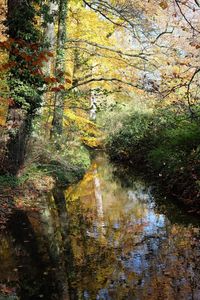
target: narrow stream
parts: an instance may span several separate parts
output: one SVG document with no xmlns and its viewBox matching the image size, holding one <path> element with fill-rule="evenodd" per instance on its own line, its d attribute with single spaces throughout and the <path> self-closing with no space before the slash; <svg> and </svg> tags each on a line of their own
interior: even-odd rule
<svg viewBox="0 0 200 300">
<path fill-rule="evenodd" d="M 21 299 L 94 300 L 180 300 L 200 300 L 200 229 L 198 220 L 182 212 L 179 207 L 166 200 L 154 198 L 151 193 L 151 189 L 140 180 L 127 173 L 119 174 L 116 167 L 112 166 L 104 155 L 100 154 L 95 160 L 81 182 L 68 188 L 65 192 L 59 191 L 54 192 L 54 197 L 48 194 L 46 204 L 37 212 L 20 212 L 14 217 L 7 231 L 1 234 L 0 247 L 0 286 L 12 290 L 12 298 L 6 298 L 6 290 L 0 299 Z"/>
</svg>

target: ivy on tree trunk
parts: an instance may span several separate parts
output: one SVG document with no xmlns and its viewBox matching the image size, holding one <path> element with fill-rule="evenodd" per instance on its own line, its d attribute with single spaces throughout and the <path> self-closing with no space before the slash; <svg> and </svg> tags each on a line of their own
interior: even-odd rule
<svg viewBox="0 0 200 300">
<path fill-rule="evenodd" d="M 68 3 L 66 0 L 60 0 L 59 5 L 58 25 L 57 42 L 56 60 L 55 65 L 55 74 L 58 79 L 59 79 L 59 83 L 64 84 L 65 82 L 65 76 L 64 76 L 66 68 L 65 65 L 65 53 L 66 55 L 65 45 L 67 37 L 66 32 L 67 11 Z M 64 105 L 65 97 L 65 92 L 61 90 L 55 94 L 54 111 L 52 125 L 52 136 L 58 136 L 62 134 L 63 126 Z"/>
</svg>

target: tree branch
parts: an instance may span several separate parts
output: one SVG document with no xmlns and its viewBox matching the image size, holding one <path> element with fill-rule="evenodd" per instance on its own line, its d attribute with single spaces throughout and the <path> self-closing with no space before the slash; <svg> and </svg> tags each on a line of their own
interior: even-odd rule
<svg viewBox="0 0 200 300">
<path fill-rule="evenodd" d="M 148 61 L 148 59 L 144 56 L 147 54 L 141 53 L 137 54 L 133 54 L 121 51 L 122 50 L 118 50 L 111 47 L 102 45 L 94 42 L 86 41 L 88 40 L 78 39 L 70 39 L 66 42 L 69 43 L 85 43 L 92 46 L 96 47 L 100 49 L 107 50 L 118 54 L 124 56 L 130 57 L 134 57 L 142 59 Z"/>
<path fill-rule="evenodd" d="M 183 12 L 181 7 L 179 3 L 179 0 L 175 0 L 175 2 L 177 6 L 178 7 L 181 14 L 185 20 L 190 26 L 193 30 L 199 33 L 200 33 L 200 31 L 194 27 L 185 15 L 184 12 Z"/>
<path fill-rule="evenodd" d="M 193 117 L 194 113 L 191 107 L 192 107 L 191 99 L 190 95 L 190 91 L 191 85 L 196 75 L 200 72 L 200 68 L 198 68 L 193 74 L 187 86 L 187 99 L 189 107 L 190 112 Z"/>
<path fill-rule="evenodd" d="M 68 89 L 68 91 L 72 90 L 77 87 L 78 87 L 94 82 L 114 82 L 123 83 L 123 84 L 131 86 L 135 88 L 141 89 L 143 88 L 138 85 L 133 84 L 133 83 L 118 79 L 119 78 L 104 78 L 100 77 L 102 78 L 94 78 L 78 83 L 72 87 Z"/>
<path fill-rule="evenodd" d="M 174 30 L 174 29 L 171 31 L 167 31 L 167 30 L 159 34 L 156 38 L 152 43 L 153 44 L 155 44 L 160 37 L 166 34 L 172 34 Z"/>
<path fill-rule="evenodd" d="M 99 13 L 106 19 L 113 24 L 117 26 L 125 27 L 126 28 L 123 24 L 118 23 L 114 21 L 105 14 L 99 9 L 98 8 L 94 8 L 93 5 L 84 0 L 83 1 L 84 3 L 93 10 Z"/>
<path fill-rule="evenodd" d="M 69 49 L 79 49 L 86 53 L 87 53 L 91 56 L 96 56 L 105 58 L 110 59 L 116 60 L 121 62 L 129 66 L 129 67 L 131 66 L 135 68 L 136 69 L 143 71 L 143 68 L 138 65 L 140 64 L 136 63 L 134 64 L 129 61 L 131 60 L 128 60 L 125 58 L 117 56 L 113 56 L 105 55 L 101 53 L 88 51 L 88 49 L 77 46 L 70 46 L 66 48 Z M 157 66 L 153 65 L 151 65 L 155 67 Z"/>
</svg>

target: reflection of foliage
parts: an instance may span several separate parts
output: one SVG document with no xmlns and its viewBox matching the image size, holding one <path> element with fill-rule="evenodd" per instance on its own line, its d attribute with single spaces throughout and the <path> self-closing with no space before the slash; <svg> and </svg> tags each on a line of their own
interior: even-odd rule
<svg viewBox="0 0 200 300">
<path fill-rule="evenodd" d="M 191 291 L 195 291 L 198 284 L 198 272 L 194 270 L 198 267 L 198 239 L 199 229 L 191 226 L 185 228 L 181 225 L 164 223 L 158 226 L 157 224 L 162 216 L 156 214 L 152 219 L 152 209 L 147 205 L 148 197 L 143 186 L 139 181 L 131 185 L 131 191 L 126 187 L 122 187 L 120 183 L 113 178 L 111 169 L 106 160 L 99 158 L 92 166 L 81 182 L 77 185 L 69 188 L 66 193 L 67 205 L 69 217 L 69 232 L 74 261 L 71 276 L 72 287 L 82 296 L 85 292 L 91 300 L 96 299 L 97 295 L 106 295 L 113 299 L 126 299 L 131 296 L 140 299 L 167 299 L 168 295 L 173 299 L 190 295 Z M 98 213 L 98 205 L 95 192 L 95 177 L 99 177 L 103 203 L 103 220 Z M 190 261 L 197 261 L 187 268 L 188 256 Z M 195 271 L 197 277 L 190 278 L 193 271 Z M 127 195 L 128 190 L 130 199 Z"/>
<path fill-rule="evenodd" d="M 152 270 L 151 277 L 151 281 L 144 284 L 142 295 L 142 299 L 158 299 L 162 295 L 163 300 L 170 296 L 170 299 L 186 299 L 198 289 L 200 276 L 198 247 L 199 239 L 199 229 L 191 226 L 185 228 L 175 224 L 176 225 L 171 226 L 168 239 L 164 241 L 157 257 L 154 258 L 151 263 Z M 156 267 L 160 265 L 160 269 Z M 193 262 L 188 264 L 188 261 Z"/>
<path fill-rule="evenodd" d="M 125 219 L 123 219 L 122 209 L 124 202 L 118 203 L 119 207 L 115 208 L 117 203 L 110 201 L 115 194 L 119 194 L 120 191 L 115 191 L 117 187 L 115 183 L 108 182 L 108 186 L 104 186 L 103 197 L 108 197 L 103 204 L 106 206 L 107 199 L 109 202 L 110 210 L 107 210 L 105 216 L 106 232 L 103 237 L 101 231 L 101 220 L 99 219 L 95 200 L 95 171 L 100 162 L 96 164 L 94 164 L 79 185 L 73 188 L 69 188 L 67 192 L 68 206 L 70 220 L 69 224 L 72 235 L 70 235 L 74 256 L 74 273 L 73 286 L 82 292 L 87 290 L 91 299 L 96 299 L 96 296 L 102 288 L 110 288 L 111 282 L 115 282 L 114 290 L 118 290 L 119 295 L 127 296 L 129 291 L 125 286 L 121 286 L 120 271 L 123 267 L 120 261 L 117 261 L 117 253 L 122 250 L 122 244 L 124 249 L 124 254 L 129 252 L 133 244 L 134 238 L 133 233 L 141 228 L 136 225 L 130 226 L 129 222 L 133 212 L 131 209 Z M 113 224 L 119 219 L 120 221 L 120 229 L 116 229 L 113 233 Z M 107 177 L 111 179 L 111 172 L 108 168 L 107 172 L 103 174 L 104 178 Z M 138 216 L 145 211 L 135 207 L 138 213 L 134 211 Z M 134 274 L 126 274 L 131 279 L 135 278 Z M 126 197 L 126 194 L 121 194 L 121 197 Z M 105 171 L 105 168 L 100 168 L 100 170 Z M 91 275 L 93 279 L 91 282 Z"/>
</svg>

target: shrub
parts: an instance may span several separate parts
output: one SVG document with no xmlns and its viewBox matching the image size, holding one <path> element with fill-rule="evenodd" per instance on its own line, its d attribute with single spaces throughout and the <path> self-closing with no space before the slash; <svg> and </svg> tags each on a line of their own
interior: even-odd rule
<svg viewBox="0 0 200 300">
<path fill-rule="evenodd" d="M 146 114 L 141 114 L 138 112 L 134 112 L 132 115 L 125 119 L 122 124 L 122 128 L 115 132 L 110 134 L 107 143 L 107 148 L 112 158 L 130 158 L 133 153 L 136 154 L 138 148 L 140 144 L 142 147 L 141 142 L 145 142 L 146 138 L 148 137 L 150 129 L 153 123 L 152 115 Z"/>
<path fill-rule="evenodd" d="M 190 205 L 192 203 L 194 207 L 198 207 L 200 195 L 200 131 L 199 120 L 190 120 L 186 114 L 176 115 L 171 110 L 161 110 L 151 114 L 144 114 L 134 112 L 122 122 L 122 127 L 118 130 L 110 134 L 107 143 L 107 150 L 111 158 L 116 160 L 125 160 L 135 165 L 134 167 L 144 170 L 146 175 L 153 175 L 153 178 L 159 179 L 164 185 L 165 190 L 175 195 L 185 203 Z"/>
</svg>

